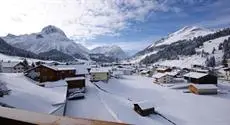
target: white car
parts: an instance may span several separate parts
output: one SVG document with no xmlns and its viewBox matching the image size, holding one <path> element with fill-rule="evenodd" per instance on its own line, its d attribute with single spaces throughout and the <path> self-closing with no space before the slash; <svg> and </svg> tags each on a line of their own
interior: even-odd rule
<svg viewBox="0 0 230 125">
<path fill-rule="evenodd" d="M 68 100 L 83 99 L 84 97 L 84 93 L 78 92 L 73 92 L 75 93 L 71 93 L 68 97 Z"/>
</svg>

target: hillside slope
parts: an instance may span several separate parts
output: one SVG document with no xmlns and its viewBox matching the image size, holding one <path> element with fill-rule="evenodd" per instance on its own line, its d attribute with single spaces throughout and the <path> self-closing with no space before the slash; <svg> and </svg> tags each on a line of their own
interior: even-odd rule
<svg viewBox="0 0 230 125">
<path fill-rule="evenodd" d="M 180 42 L 184 40 L 190 40 L 196 37 L 200 36 L 204 36 L 209 34 L 214 33 L 214 32 L 208 29 L 203 28 L 194 26 L 190 26 L 190 27 L 187 26 L 173 33 L 172 33 L 165 37 L 159 40 L 154 42 L 146 48 L 144 50 L 140 51 L 134 55 L 131 59 L 132 62 L 139 62 L 146 58 L 148 56 L 152 56 L 150 55 L 155 54 L 159 51 L 163 49 L 167 46 L 171 44 Z"/>
<path fill-rule="evenodd" d="M 191 40 L 182 40 L 165 46 L 160 50 L 156 53 L 146 57 L 140 62 L 147 63 L 154 63 L 160 60 L 164 62 L 164 60 L 169 62 L 172 60 L 177 60 L 183 62 L 187 59 L 195 56 L 196 58 L 199 57 L 201 58 L 195 62 L 202 62 L 206 63 L 206 60 L 210 59 L 212 57 L 216 58 L 215 59 L 216 63 L 221 63 L 224 53 L 223 48 L 227 48 L 223 46 L 223 42 L 228 39 L 229 39 L 230 35 L 230 28 L 226 28 L 215 33 L 200 37 L 195 38 Z M 186 65 L 190 64 L 196 60 L 190 60 Z"/>
</svg>

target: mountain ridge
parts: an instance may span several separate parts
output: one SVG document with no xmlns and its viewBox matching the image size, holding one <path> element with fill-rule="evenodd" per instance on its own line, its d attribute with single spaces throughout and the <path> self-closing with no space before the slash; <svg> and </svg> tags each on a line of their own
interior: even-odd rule
<svg viewBox="0 0 230 125">
<path fill-rule="evenodd" d="M 163 37 L 159 40 L 155 41 L 149 45 L 149 46 L 142 50 L 136 53 L 131 59 L 132 62 L 139 62 L 145 58 L 146 57 L 156 53 L 161 50 L 167 46 L 171 44 L 185 40 L 190 40 L 196 37 L 203 36 L 213 33 L 215 32 L 213 31 L 202 27 L 194 26 L 186 26 L 182 28 L 164 37 Z"/>
<path fill-rule="evenodd" d="M 5 41 L 15 47 L 29 51 L 33 52 L 37 54 L 51 51 L 51 50 L 55 49 L 59 51 L 72 56 L 76 54 L 83 56 L 88 59 L 89 58 L 88 56 L 89 50 L 81 45 L 66 37 L 65 33 L 59 28 L 56 27 L 51 25 L 48 25 L 41 30 L 41 32 L 29 34 L 21 35 L 18 36 L 10 34 L 4 37 L 2 37 Z"/>
<path fill-rule="evenodd" d="M 118 59 L 123 59 L 127 58 L 127 55 L 122 48 L 116 45 L 111 45 L 109 46 L 100 46 L 95 48 L 90 51 L 92 55 L 93 54 L 103 54 L 108 57 L 111 57 L 115 59 L 117 58 Z"/>
</svg>

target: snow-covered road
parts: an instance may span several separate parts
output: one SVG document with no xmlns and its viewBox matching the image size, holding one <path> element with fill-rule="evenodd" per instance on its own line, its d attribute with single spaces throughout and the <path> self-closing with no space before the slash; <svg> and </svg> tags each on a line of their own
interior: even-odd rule
<svg viewBox="0 0 230 125">
<path fill-rule="evenodd" d="M 77 117 L 95 119 L 112 121 L 116 121 L 115 119 L 106 108 L 102 102 L 101 101 L 98 90 L 97 90 L 93 84 L 91 84 L 87 79 L 86 84 L 86 88 L 87 88 L 85 97 L 84 99 L 67 101 L 66 112 L 66 116 Z"/>
</svg>

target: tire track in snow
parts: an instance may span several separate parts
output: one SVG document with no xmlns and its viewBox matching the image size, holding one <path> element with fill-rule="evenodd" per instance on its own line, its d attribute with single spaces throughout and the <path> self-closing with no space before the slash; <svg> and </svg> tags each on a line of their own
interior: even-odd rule
<svg viewBox="0 0 230 125">
<path fill-rule="evenodd" d="M 106 109 L 116 121 L 122 123 L 122 122 L 118 117 L 115 112 L 111 109 L 105 101 L 101 96 L 100 93 L 98 93 L 98 97 L 99 97 L 101 102 L 105 107 Z M 102 92 L 101 91 L 108 93 L 109 92 L 107 92 L 104 90 L 103 90 L 96 85 L 96 84 L 91 82 L 98 91 L 98 92 Z"/>
<path fill-rule="evenodd" d="M 127 101 L 132 105 L 133 104 L 133 100 L 128 98 L 128 99 L 124 97 L 122 97 L 116 94 L 110 92 L 102 88 L 98 85 L 95 83 L 90 82 L 93 84 L 94 84 L 94 85 L 98 90 L 109 94 L 117 97 L 126 101 Z M 162 118 L 168 123 L 174 125 L 176 125 L 176 123 L 172 121 L 160 113 L 156 111 L 156 114 L 154 115 L 150 115 L 149 118 L 153 120 L 155 120 L 154 117 L 155 119 L 156 115 L 161 117 Z M 113 113 L 114 113 L 116 118 L 118 118 L 117 115 L 108 107 L 110 111 L 111 110 L 112 112 Z M 104 101 L 101 96 L 99 97 Z M 107 104 L 105 105 L 109 106 Z"/>
</svg>

